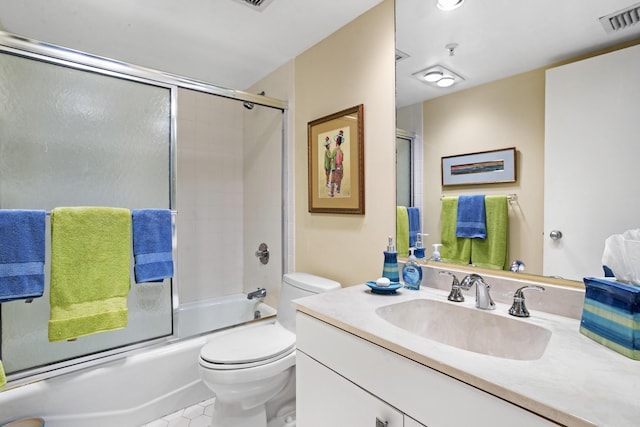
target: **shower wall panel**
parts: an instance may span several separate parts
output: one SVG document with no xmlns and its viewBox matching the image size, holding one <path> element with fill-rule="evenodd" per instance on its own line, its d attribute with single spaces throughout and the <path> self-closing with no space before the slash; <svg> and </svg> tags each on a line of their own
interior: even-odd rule
<svg viewBox="0 0 640 427">
<path fill-rule="evenodd" d="M 178 250 L 179 254 L 177 283 L 180 304 L 229 295 L 242 292 L 243 272 L 242 264 L 243 206 L 242 158 L 243 154 L 242 123 L 242 102 L 183 88 L 178 90 L 177 144 L 178 148 L 177 185 L 177 208 Z"/>
</svg>

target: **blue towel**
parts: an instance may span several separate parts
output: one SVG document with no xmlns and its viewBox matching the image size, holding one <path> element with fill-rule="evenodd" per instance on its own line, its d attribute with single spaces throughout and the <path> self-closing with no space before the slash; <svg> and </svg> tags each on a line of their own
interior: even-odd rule
<svg viewBox="0 0 640 427">
<path fill-rule="evenodd" d="M 409 224 L 409 247 L 415 247 L 417 235 L 420 231 L 420 213 L 419 208 L 415 207 L 407 207 L 408 218 Z"/>
<path fill-rule="evenodd" d="M 0 303 L 14 300 L 41 297 L 44 289 L 45 234 L 46 211 L 32 210 L 0 210 Z"/>
<path fill-rule="evenodd" d="M 153 282 L 159 282 L 173 276 L 172 237 L 171 212 L 167 210 L 155 209 L 132 210 L 133 246 L 133 251 L 135 259 L 135 277 L 136 283 Z"/>
<path fill-rule="evenodd" d="M 485 239 L 487 234 L 486 228 L 485 199 L 485 195 L 474 195 L 470 196 L 459 196 L 457 210 L 456 238 L 474 238 Z"/>
</svg>

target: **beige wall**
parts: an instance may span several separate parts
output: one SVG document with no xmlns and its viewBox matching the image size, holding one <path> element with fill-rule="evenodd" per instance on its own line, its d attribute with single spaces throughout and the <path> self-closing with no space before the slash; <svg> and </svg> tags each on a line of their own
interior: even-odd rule
<svg viewBox="0 0 640 427">
<path fill-rule="evenodd" d="M 294 175 L 295 217 L 295 270 L 326 276 L 347 286 L 378 278 L 382 273 L 383 253 L 389 235 L 395 235 L 395 121 L 394 4 L 392 0 L 385 1 L 305 52 L 295 59 L 295 82 L 294 143 L 295 168 Z M 326 214 L 308 213 L 307 160 L 307 122 L 359 104 L 364 104 L 365 215 Z"/>
<path fill-rule="evenodd" d="M 509 210 L 509 260 L 520 259 L 526 263 L 528 273 L 542 274 L 543 216 L 544 126 L 544 70 L 540 69 L 428 101 L 423 104 L 424 134 L 424 231 L 430 233 L 428 244 L 435 243 L 432 236 L 439 236 L 441 204 L 440 195 L 478 194 L 517 194 L 519 200 L 511 204 Z M 517 182 L 512 184 L 449 187 L 442 189 L 440 157 L 504 148 L 517 147 Z"/>
</svg>

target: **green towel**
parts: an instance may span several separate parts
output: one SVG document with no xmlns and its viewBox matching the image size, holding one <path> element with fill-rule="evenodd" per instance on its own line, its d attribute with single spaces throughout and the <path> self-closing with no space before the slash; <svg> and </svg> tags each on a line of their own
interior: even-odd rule
<svg viewBox="0 0 640 427">
<path fill-rule="evenodd" d="M 473 264 L 481 268 L 498 269 L 506 269 L 509 267 L 508 262 L 508 202 L 506 196 L 485 196 L 486 227 L 487 235 L 486 239 L 472 239 L 471 248 L 471 260 Z"/>
<path fill-rule="evenodd" d="M 72 339 L 98 332 L 125 328 L 127 324 L 127 298 L 130 286 L 131 235 L 131 214 L 129 209 L 96 207 L 55 208 L 51 213 L 51 265 L 49 339 L 50 342 Z"/>
<path fill-rule="evenodd" d="M 0 389 L 4 387 L 6 384 L 6 379 L 5 374 L 2 363 L 0 360 Z"/>
<path fill-rule="evenodd" d="M 396 221 L 396 247 L 399 257 L 408 257 L 409 253 L 409 227 L 408 212 L 406 207 L 402 206 L 397 206 Z"/>
<path fill-rule="evenodd" d="M 471 239 L 467 238 L 460 238 L 456 237 L 457 219 L 457 207 L 458 197 L 444 197 L 442 200 L 441 225 L 441 240 L 442 246 L 440 249 L 441 257 L 444 262 L 459 264 L 469 264 L 471 256 Z"/>
</svg>

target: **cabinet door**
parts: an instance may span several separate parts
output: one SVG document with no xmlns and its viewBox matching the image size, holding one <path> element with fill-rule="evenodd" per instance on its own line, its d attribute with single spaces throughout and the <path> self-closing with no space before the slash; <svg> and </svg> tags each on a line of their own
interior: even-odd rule
<svg viewBox="0 0 640 427">
<path fill-rule="evenodd" d="M 299 351 L 296 360 L 297 379 L 296 416 L 298 425 L 308 427 L 375 427 L 379 426 L 394 427 L 404 427 L 403 414 L 338 374 Z"/>
</svg>

